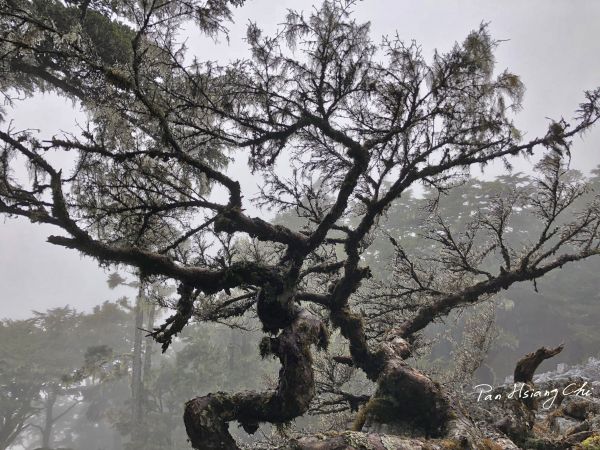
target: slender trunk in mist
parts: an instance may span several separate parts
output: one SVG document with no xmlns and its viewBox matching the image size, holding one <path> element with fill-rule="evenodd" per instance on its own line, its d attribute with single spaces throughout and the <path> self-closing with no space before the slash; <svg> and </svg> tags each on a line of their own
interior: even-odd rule
<svg viewBox="0 0 600 450">
<path fill-rule="evenodd" d="M 51 448 L 52 440 L 52 434 L 54 422 L 53 413 L 54 415 L 54 408 L 57 398 L 56 388 L 52 387 L 48 393 L 48 397 L 45 402 L 44 407 L 45 418 L 44 419 L 44 425 L 41 430 L 41 447 L 45 449 L 47 448 Z"/>
<path fill-rule="evenodd" d="M 140 442 L 143 434 L 142 423 L 143 382 L 142 381 L 142 352 L 143 336 L 142 331 L 144 315 L 144 309 L 143 282 L 140 278 L 140 282 L 135 311 L 135 319 L 134 342 L 132 366 L 132 378 L 131 382 L 132 402 L 132 424 L 131 437 L 133 442 Z"/>
<path fill-rule="evenodd" d="M 152 348 L 153 342 L 150 338 L 145 341 L 144 352 L 143 379 L 144 384 L 147 384 L 150 375 L 152 359 Z M 153 302 L 147 305 L 148 309 L 148 317 L 146 327 L 147 330 L 152 330 L 154 327 L 155 316 L 156 310 L 156 306 Z"/>
<path fill-rule="evenodd" d="M 228 348 L 229 352 L 228 367 L 229 373 L 233 373 L 235 366 L 235 357 L 236 351 L 235 351 L 239 344 L 239 333 L 236 329 L 231 329 L 230 342 Z"/>
</svg>

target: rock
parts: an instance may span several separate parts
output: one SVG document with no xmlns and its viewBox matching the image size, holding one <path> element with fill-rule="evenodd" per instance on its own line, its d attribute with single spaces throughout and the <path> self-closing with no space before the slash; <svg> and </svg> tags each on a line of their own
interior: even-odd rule
<svg viewBox="0 0 600 450">
<path fill-rule="evenodd" d="M 581 421 L 586 419 L 589 414 L 597 414 L 600 410 L 600 405 L 592 401 L 585 399 L 570 401 L 571 402 L 566 402 L 562 409 L 564 414 L 570 417 Z"/>
<path fill-rule="evenodd" d="M 563 417 L 557 417 L 555 422 L 557 431 L 560 434 L 566 434 L 568 430 L 573 428 L 574 426 L 578 425 L 578 422 L 572 419 L 570 419 Z"/>
</svg>

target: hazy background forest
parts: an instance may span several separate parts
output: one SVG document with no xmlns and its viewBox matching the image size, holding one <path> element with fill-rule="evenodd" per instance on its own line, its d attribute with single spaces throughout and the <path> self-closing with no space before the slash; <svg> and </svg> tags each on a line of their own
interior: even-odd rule
<svg viewBox="0 0 600 450">
<path fill-rule="evenodd" d="M 0 394 L 0 415 L 11 413 L 12 423 L 0 429 L 0 449 L 71 449 L 84 450 L 189 449 L 181 417 L 184 403 L 196 394 L 262 388 L 276 384 L 278 365 L 275 360 L 265 364 L 258 354 L 259 326 L 252 317 L 243 316 L 235 325 L 195 323 L 187 327 L 166 354 L 145 333 L 162 321 L 173 287 L 140 282 L 135 273 L 112 267 L 99 268 L 94 261 L 45 243 L 47 229 L 19 219 L 0 224 L 0 379 L 18 379 L 10 395 Z M 600 84 L 600 32 L 597 28 L 600 4 L 591 2 L 529 2 L 437 2 L 366 1 L 356 5 L 359 20 L 371 20 L 375 37 L 398 29 L 404 39 L 418 41 L 429 55 L 436 48 L 445 49 L 483 21 L 490 21 L 494 36 L 511 40 L 498 47 L 498 65 L 519 73 L 527 89 L 519 124 L 533 134 L 548 127 L 545 117 L 573 110 L 581 91 Z M 503 383 L 520 356 L 543 345 L 565 344 L 566 351 L 540 368 L 547 371 L 560 363 L 574 364 L 599 356 L 600 324 L 600 258 L 596 257 L 552 273 L 537 282 L 516 285 L 476 307 L 457 311 L 426 333 L 427 344 L 416 358 L 418 366 L 442 380 L 469 389 L 474 382 Z M 448 222 L 459 230 L 476 209 L 485 210 L 494 194 L 529 184 L 531 161 L 516 162 L 512 175 L 497 176 L 503 168 L 493 164 L 483 173 L 474 173 L 468 182 L 444 195 L 426 189 L 403 196 L 386 214 L 388 235 L 401 239 L 407 251 L 417 244 L 428 205 L 436 200 Z M 250 18 L 273 31 L 287 7 L 310 9 L 311 1 L 277 2 L 250 0 L 235 13 L 229 37 L 216 44 L 207 37 L 190 33 L 188 46 L 209 59 L 245 57 L 244 28 Z M 41 131 L 72 128 L 81 113 L 76 106 L 50 95 L 39 94 L 15 108 L 14 121 L 35 117 Z M 354 413 L 351 406 L 331 410 L 322 399 L 294 426 L 312 431 L 346 425 Z M 573 155 L 572 169 L 590 177 L 594 186 L 600 190 L 599 132 L 595 129 Z M 318 385 L 334 382 L 359 396 L 370 388 L 359 373 L 334 374 L 325 361 L 317 361 Z M 393 251 L 388 239 L 378 239 L 365 255 L 372 269 L 386 277 Z M 539 231 L 527 210 L 517 211 L 511 238 L 522 241 Z M 227 171 L 239 175 L 249 192 L 256 192 L 256 182 L 247 170 L 243 153 L 231 161 Z M 268 441 L 288 431 L 264 426 L 255 439 Z M 296 217 L 283 214 L 275 220 L 292 227 Z M 272 213 L 254 206 L 256 214 L 272 217 Z M 143 448 L 135 439 L 144 434 Z M 368 304 L 362 314 L 369 315 Z"/>
</svg>

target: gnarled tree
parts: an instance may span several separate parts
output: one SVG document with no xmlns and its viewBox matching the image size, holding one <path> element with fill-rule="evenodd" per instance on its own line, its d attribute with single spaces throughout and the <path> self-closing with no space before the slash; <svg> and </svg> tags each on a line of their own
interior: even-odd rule
<svg viewBox="0 0 600 450">
<path fill-rule="evenodd" d="M 351 18 L 351 2 L 327 1 L 308 17 L 290 11 L 279 35 L 265 38 L 255 24 L 247 29 L 251 58 L 224 67 L 190 58 L 180 41 L 182 24 L 192 21 L 213 34 L 241 1 L 105 1 L 4 0 L 0 12 L 0 38 L 5 96 L 49 90 L 80 102 L 90 122 L 80 133 L 39 141 L 31 133 L 6 127 L 1 131 L 0 212 L 57 227 L 63 234 L 48 236 L 48 242 L 97 258 L 101 263 L 134 266 L 144 277 L 173 280 L 179 284 L 177 310 L 152 336 L 166 348 L 193 316 L 210 322 L 255 312 L 267 336 L 260 344 L 260 354 L 279 357 L 281 368 L 277 388 L 263 392 L 215 393 L 189 401 L 183 418 L 194 448 L 238 448 L 227 427 L 236 420 L 250 434 L 264 421 L 281 425 L 305 413 L 315 394 L 312 347 L 326 348 L 330 331 L 338 330 L 349 343 L 349 355 L 336 359 L 363 371 L 378 388 L 364 407 L 358 428 L 439 436 L 451 431 L 453 407 L 440 385 L 407 363 L 419 333 L 435 320 L 464 305 L 473 304 L 519 282 L 536 279 L 553 270 L 599 253 L 600 210 L 593 200 L 576 213 L 572 206 L 587 193 L 584 179 L 577 178 L 566 167 L 572 139 L 589 129 L 600 117 L 600 90 L 588 92 L 572 123 L 553 121 L 545 135 L 525 142 L 511 120 L 524 92 L 518 77 L 508 71 L 496 72 L 493 53 L 496 44 L 483 25 L 446 53 L 437 53 L 428 62 L 417 47 L 393 38 L 376 47 L 371 40 L 368 26 Z M 409 256 L 398 236 L 389 236 L 396 253 L 394 277 L 385 280 L 372 273 L 362 257 L 375 237 L 386 234 L 385 213 L 410 188 L 421 182 L 442 192 L 465 177 L 471 166 L 541 152 L 538 181 L 509 196 L 499 196 L 463 230 L 453 230 L 433 210 L 423 237 L 436 245 Z M 263 176 L 257 203 L 280 212 L 292 211 L 304 224 L 296 229 L 248 215 L 239 182 L 223 170 L 228 155 L 247 158 L 253 171 Z M 519 243 L 509 236 L 511 210 L 528 207 L 541 224 L 538 241 Z M 52 155 L 70 150 L 76 156 L 72 167 L 61 167 Z M 227 194 L 223 201 L 207 194 L 212 187 Z M 16 171 L 20 163 L 30 168 L 27 181 Z M 242 240 L 257 244 L 251 252 Z"/>
</svg>

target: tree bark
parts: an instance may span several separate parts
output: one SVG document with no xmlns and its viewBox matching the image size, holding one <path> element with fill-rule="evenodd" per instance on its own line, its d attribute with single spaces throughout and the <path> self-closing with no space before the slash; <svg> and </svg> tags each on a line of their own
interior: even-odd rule
<svg viewBox="0 0 600 450">
<path fill-rule="evenodd" d="M 555 348 L 549 349 L 543 346 L 537 350 L 526 355 L 517 362 L 514 373 L 514 383 L 523 383 L 534 389 L 533 377 L 540 364 L 545 360 L 557 355 L 563 350 L 564 345 L 562 344 Z M 528 396 L 520 401 L 531 411 L 537 409 L 537 400 Z"/>
<path fill-rule="evenodd" d="M 418 436 L 442 436 L 451 417 L 450 401 L 440 385 L 433 381 L 425 374 L 409 366 L 405 361 L 412 353 L 411 345 L 402 335 L 402 329 L 391 329 L 377 350 L 370 352 L 365 343 L 361 351 L 358 345 L 351 349 L 353 364 L 363 369 L 369 378 L 377 384 L 377 390 L 370 400 L 361 408 L 354 424 L 354 430 L 361 431 Z M 360 318 L 352 321 L 339 320 L 348 329 L 350 323 L 360 324 Z M 349 364 L 349 358 L 338 358 L 338 362 Z M 355 325 L 354 330 L 359 328 Z"/>
<path fill-rule="evenodd" d="M 565 344 L 562 344 L 555 348 L 551 349 L 542 347 L 535 351 L 526 355 L 517 362 L 514 373 L 514 382 L 517 383 L 521 382 L 526 383 L 531 383 L 535 372 L 540 364 L 545 360 L 555 356 L 563 350 Z"/>
<path fill-rule="evenodd" d="M 446 430 L 446 426 L 451 416 L 451 408 L 450 403 L 441 386 L 423 373 L 411 367 L 399 358 L 388 362 L 378 381 L 378 386 L 374 395 L 362 408 L 357 417 L 354 427 L 357 431 L 414 436 L 430 436 L 435 437 L 442 436 Z"/>
<path fill-rule="evenodd" d="M 232 394 L 220 392 L 193 399 L 186 404 L 184 418 L 187 433 L 194 448 L 205 450 L 235 450 L 239 448 L 228 430 L 228 422 L 238 421 L 247 433 L 253 434 L 258 428 L 260 422 L 268 422 L 276 424 L 286 423 L 306 412 L 315 393 L 314 376 L 310 346 L 314 344 L 323 349 L 327 342 L 327 332 L 320 319 L 305 310 L 300 309 L 294 320 L 276 338 L 265 338 L 261 344 L 261 352 L 263 356 L 270 354 L 277 356 L 281 363 L 278 386 L 275 390 L 259 393 L 251 391 Z"/>
</svg>

